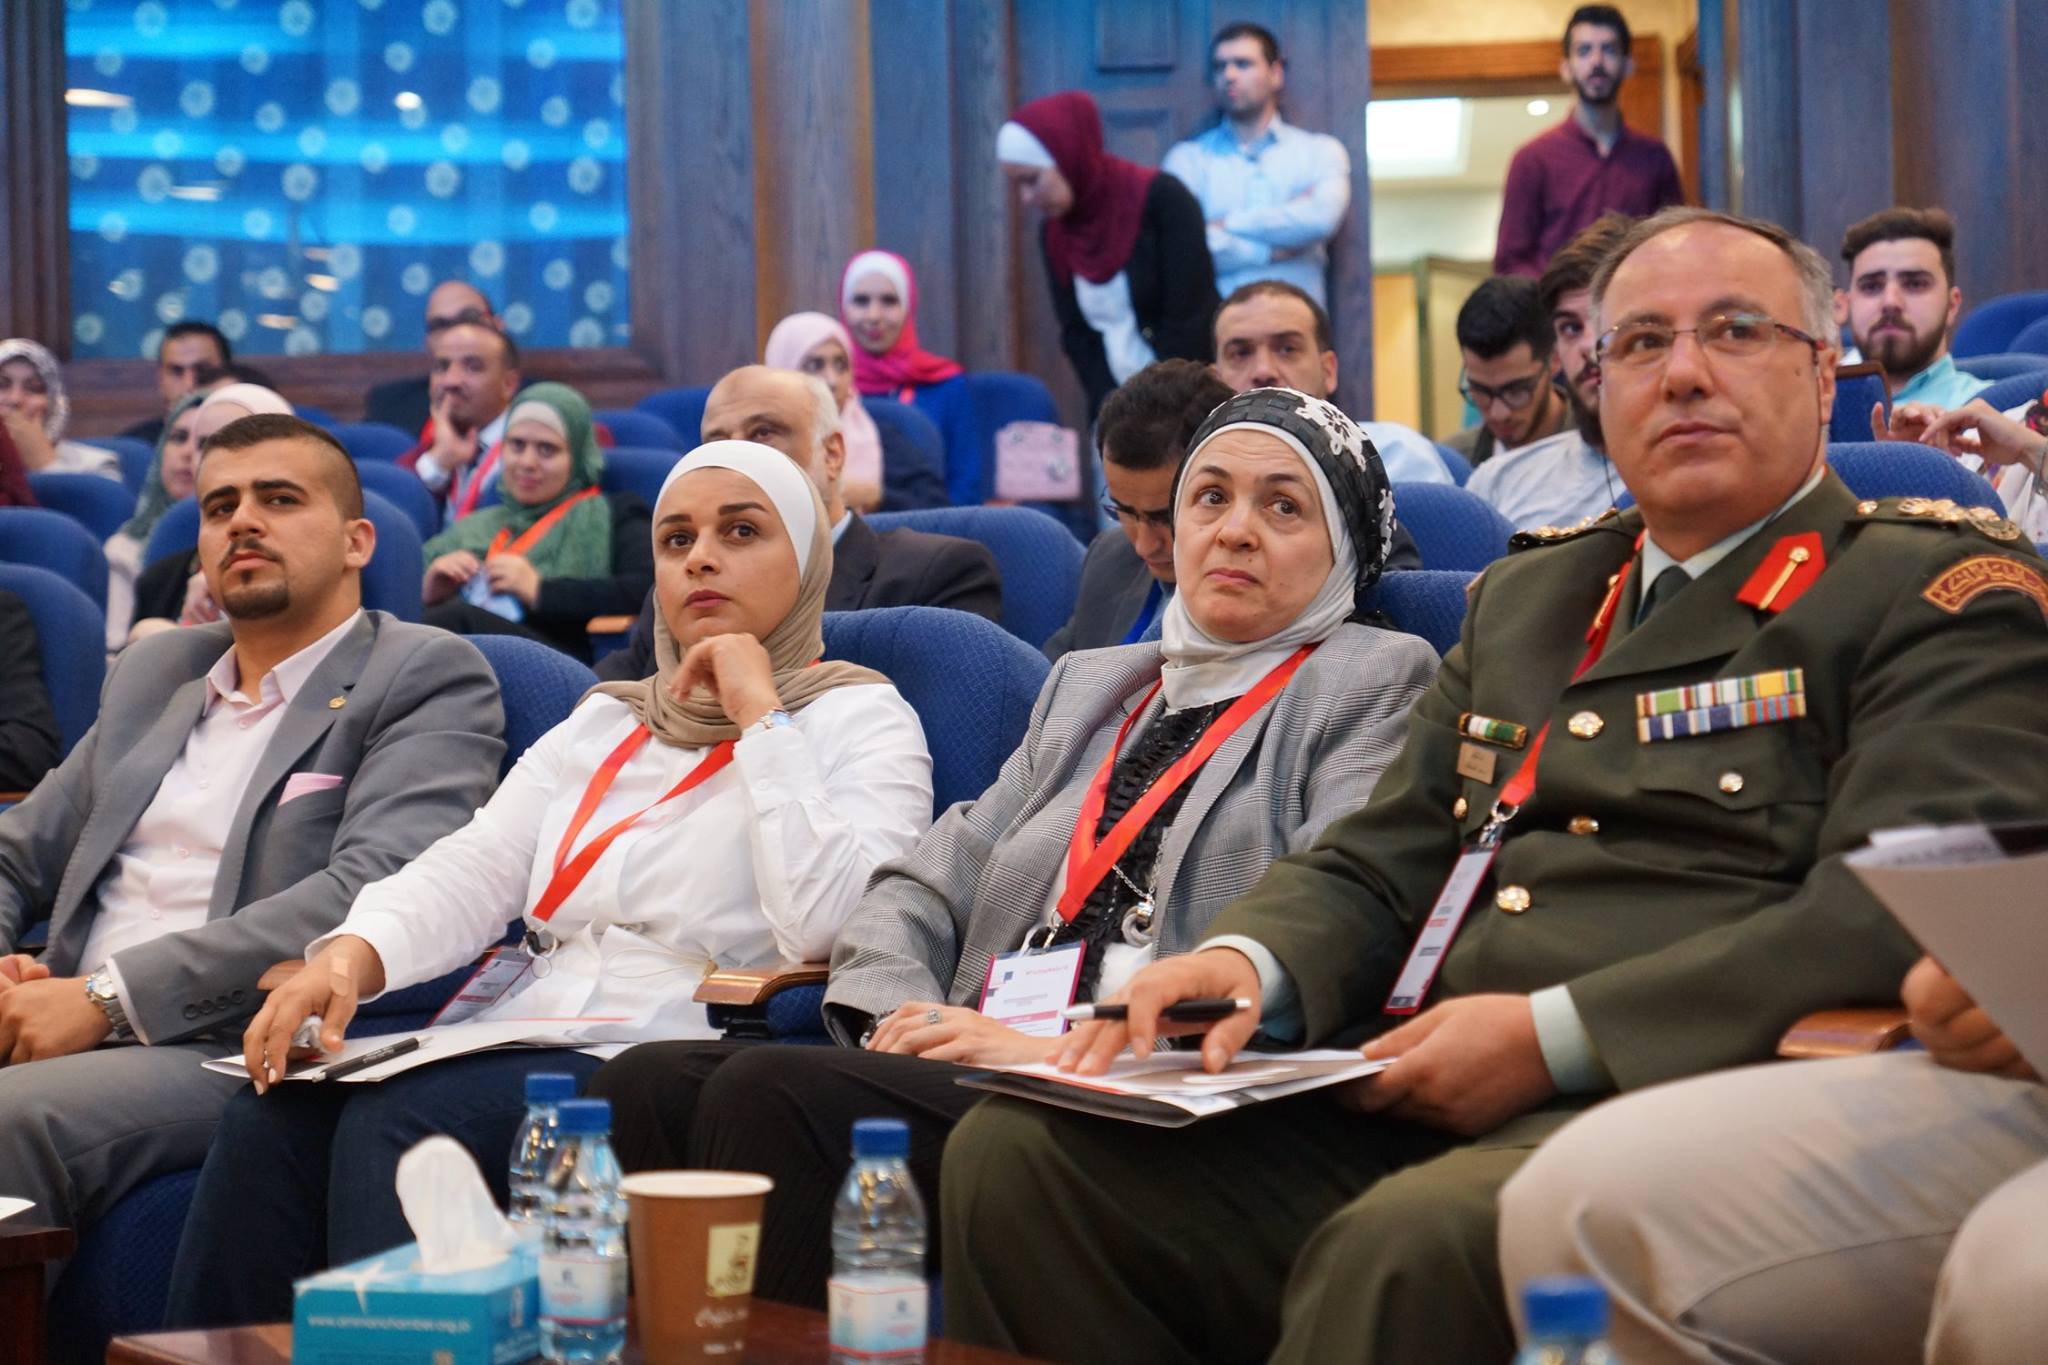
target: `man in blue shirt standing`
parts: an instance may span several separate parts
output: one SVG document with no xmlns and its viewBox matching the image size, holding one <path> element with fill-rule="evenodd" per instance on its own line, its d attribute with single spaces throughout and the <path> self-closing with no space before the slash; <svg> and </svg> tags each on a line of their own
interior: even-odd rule
<svg viewBox="0 0 2048 1365">
<path fill-rule="evenodd" d="M 1222 116 L 1211 130 L 1171 147 L 1161 167 L 1188 186 L 1202 205 L 1220 296 L 1227 297 L 1241 285 L 1260 279 L 1279 279 L 1299 287 L 1320 305 L 1326 305 L 1327 244 L 1350 207 L 1349 155 L 1336 137 L 1295 128 L 1279 117 L 1278 105 L 1286 70 L 1273 33 L 1253 23 L 1233 23 L 1220 30 L 1211 46 L 1212 77 Z"/>
<path fill-rule="evenodd" d="M 1944 209 L 1894 207 L 1875 214 L 1848 228 L 1840 252 L 1850 271 L 1847 289 L 1836 294 L 1837 320 L 1847 324 L 1861 359 L 1881 365 L 1893 405 L 1922 403 L 1945 409 L 1961 406 L 1992 382 L 1958 369 L 1948 351 L 1949 338 L 1962 308 L 1962 294 L 1954 282 L 1954 222 Z"/>
</svg>

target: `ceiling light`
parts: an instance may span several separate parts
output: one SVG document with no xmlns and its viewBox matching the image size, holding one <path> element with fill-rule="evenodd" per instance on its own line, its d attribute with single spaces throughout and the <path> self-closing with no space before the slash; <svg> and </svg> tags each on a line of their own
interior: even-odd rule
<svg viewBox="0 0 2048 1365">
<path fill-rule="evenodd" d="M 1526 107 L 1528 114 L 1533 117 L 1541 117 L 1547 115 L 1550 111 L 1550 103 L 1547 99 L 1537 98 L 1529 101 Z"/>
<path fill-rule="evenodd" d="M 421 108 L 423 104 L 422 96 L 413 91 L 401 91 L 394 98 L 394 103 L 397 108 L 404 111 L 408 111 Z"/>
<path fill-rule="evenodd" d="M 1467 168 L 1470 137 L 1470 113 L 1468 101 L 1456 98 L 1373 100 L 1367 110 L 1367 158 L 1372 179 L 1409 179 L 1457 176 Z"/>
<path fill-rule="evenodd" d="M 90 88 L 68 88 L 65 93 L 65 101 L 69 106 L 91 108 L 118 108 L 131 107 L 134 101 L 132 96 Z"/>
</svg>

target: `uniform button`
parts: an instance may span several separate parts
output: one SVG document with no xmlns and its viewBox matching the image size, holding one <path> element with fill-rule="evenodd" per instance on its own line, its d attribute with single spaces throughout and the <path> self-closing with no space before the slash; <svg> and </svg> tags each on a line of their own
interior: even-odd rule
<svg viewBox="0 0 2048 1365">
<path fill-rule="evenodd" d="M 189 1020 L 196 1020 L 199 1016 L 199 1012 L 196 1006 L 188 1005 L 182 1011 L 183 1017 Z"/>
<path fill-rule="evenodd" d="M 1597 819 L 1590 816 L 1581 815 L 1572 817 L 1568 822 L 1567 829 L 1572 835 L 1589 836 L 1598 833 L 1600 826 Z"/>
<path fill-rule="evenodd" d="M 1873 500 L 1863 500 L 1856 505 L 1856 512 L 1860 515 L 1869 515 L 1876 512 L 1879 507 L 1879 503 Z"/>
<path fill-rule="evenodd" d="M 1467 799 L 1461 796 L 1454 801 L 1452 808 L 1452 813 L 1455 819 L 1462 820 L 1467 814 L 1469 807 Z"/>
<path fill-rule="evenodd" d="M 1495 900 L 1496 907 L 1502 912 L 1510 914 L 1522 914 L 1530 908 L 1532 901 L 1531 893 L 1524 887 L 1517 885 L 1508 885 L 1498 891 Z"/>
<path fill-rule="evenodd" d="M 245 991 L 238 989 L 232 992 L 231 998 L 233 1003 L 238 1004 L 242 1003 L 245 998 Z"/>
<path fill-rule="evenodd" d="M 1723 773 L 1718 780 L 1718 789 L 1724 793 L 1732 795 L 1740 793 L 1744 789 L 1745 781 L 1740 773 L 1731 770 Z"/>
<path fill-rule="evenodd" d="M 1598 736 L 1604 730 L 1604 722 L 1598 714 L 1591 711 L 1583 711 L 1573 715 L 1568 721 L 1568 731 L 1574 737 L 1585 740 L 1589 740 Z"/>
</svg>

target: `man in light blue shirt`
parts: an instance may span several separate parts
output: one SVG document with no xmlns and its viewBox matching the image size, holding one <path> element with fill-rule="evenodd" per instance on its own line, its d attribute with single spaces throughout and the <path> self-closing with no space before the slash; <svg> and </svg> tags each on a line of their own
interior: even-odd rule
<svg viewBox="0 0 2048 1365">
<path fill-rule="evenodd" d="M 1276 38 L 1258 24 L 1234 23 L 1221 30 L 1211 44 L 1211 70 L 1222 116 L 1213 128 L 1170 149 L 1161 168 L 1190 187 L 1202 206 L 1220 295 L 1226 297 L 1242 285 L 1258 279 L 1278 279 L 1296 285 L 1321 305 L 1326 303 L 1327 242 L 1343 220 L 1351 200 L 1348 152 L 1336 137 L 1295 128 L 1280 118 L 1277 105 L 1286 77 Z"/>
<path fill-rule="evenodd" d="M 1849 272 L 1848 287 L 1835 295 L 1837 320 L 1847 324 L 1861 358 L 1882 365 L 1892 403 L 1926 403 L 1945 409 L 1961 406 L 1992 382 L 1956 368 L 1947 343 L 1961 310 L 1962 294 L 1954 282 L 1954 222 L 1943 209 L 1891 208 L 1851 225 L 1845 234 L 1840 252 Z"/>
</svg>

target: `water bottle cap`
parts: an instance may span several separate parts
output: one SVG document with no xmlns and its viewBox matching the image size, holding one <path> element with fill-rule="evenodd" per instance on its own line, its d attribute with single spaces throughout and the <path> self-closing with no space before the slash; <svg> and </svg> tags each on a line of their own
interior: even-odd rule
<svg viewBox="0 0 2048 1365">
<path fill-rule="evenodd" d="M 567 1099 L 558 1105 L 558 1121 L 561 1132 L 566 1135 L 597 1134 L 608 1134 L 611 1121 L 611 1106 L 606 1099 Z"/>
<path fill-rule="evenodd" d="M 576 1097 L 577 1083 L 575 1076 L 566 1073 L 534 1072 L 525 1077 L 525 1100 L 529 1106 L 540 1104 L 554 1104 Z"/>
<path fill-rule="evenodd" d="M 909 1152 L 909 1131 L 907 1123 L 899 1119 L 871 1118 L 856 1121 L 853 1127 L 853 1153 L 856 1159 L 870 1158 L 907 1157 Z"/>
<path fill-rule="evenodd" d="M 1529 1333 L 1532 1337 L 1563 1336 L 1598 1339 L 1606 1334 L 1609 1314 L 1607 1296 L 1598 1283 L 1590 1278 L 1575 1276 L 1557 1276 L 1531 1280 L 1523 1286 L 1523 1302 Z"/>
</svg>

